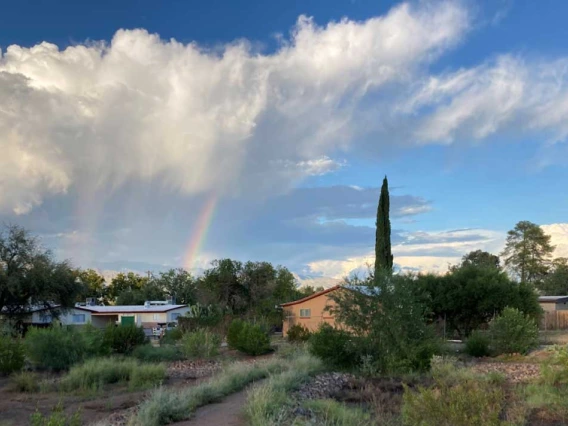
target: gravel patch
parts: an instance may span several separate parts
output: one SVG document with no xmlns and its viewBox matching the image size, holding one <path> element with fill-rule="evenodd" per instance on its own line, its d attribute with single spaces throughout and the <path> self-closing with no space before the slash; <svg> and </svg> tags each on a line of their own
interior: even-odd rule
<svg viewBox="0 0 568 426">
<path fill-rule="evenodd" d="M 473 370 L 482 374 L 486 374 L 492 372 L 497 372 L 505 375 L 506 378 L 512 383 L 520 383 L 533 380 L 539 377 L 541 372 L 539 364 L 521 363 L 510 363 L 488 362 L 481 362 L 471 367 Z"/>
<path fill-rule="evenodd" d="M 221 368 L 221 363 L 213 360 L 185 360 L 181 361 L 178 361 L 168 364 L 167 375 L 172 378 L 193 379 L 210 376 Z"/>
<path fill-rule="evenodd" d="M 334 373 L 326 373 L 315 376 L 311 381 L 304 384 L 295 392 L 295 396 L 302 400 L 305 399 L 323 399 L 332 398 L 343 390 L 350 387 L 350 383 L 354 380 L 354 376 L 350 374 L 332 372 Z"/>
</svg>

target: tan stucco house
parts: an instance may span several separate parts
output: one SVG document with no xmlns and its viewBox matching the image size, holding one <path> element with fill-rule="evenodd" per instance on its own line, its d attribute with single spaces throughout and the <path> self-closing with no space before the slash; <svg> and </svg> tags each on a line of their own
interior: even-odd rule
<svg viewBox="0 0 568 426">
<path fill-rule="evenodd" d="M 286 336 L 290 327 L 294 325 L 299 324 L 305 327 L 312 332 L 317 330 L 322 323 L 326 323 L 336 327 L 336 322 L 334 316 L 325 307 L 333 308 L 335 304 L 334 300 L 330 297 L 333 292 L 344 290 L 356 291 L 365 294 L 370 295 L 374 293 L 368 287 L 359 285 L 337 285 L 298 300 L 282 304 L 284 314 L 283 327 L 283 336 Z"/>
</svg>

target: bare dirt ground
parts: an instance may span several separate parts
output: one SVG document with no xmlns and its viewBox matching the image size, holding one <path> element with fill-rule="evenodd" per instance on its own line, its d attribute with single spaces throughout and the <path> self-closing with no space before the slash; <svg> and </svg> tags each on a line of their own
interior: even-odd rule
<svg viewBox="0 0 568 426">
<path fill-rule="evenodd" d="M 150 390 L 138 391 L 131 391 L 124 385 L 109 386 L 102 392 L 92 395 L 76 395 L 53 392 L 45 393 L 26 393 L 14 392 L 11 388 L 10 378 L 1 378 L 0 383 L 0 425 L 5 426 L 19 426 L 29 424 L 30 416 L 37 410 L 45 415 L 49 413 L 61 402 L 66 414 L 71 415 L 80 410 L 82 423 L 88 424 L 107 419 L 114 413 L 118 414 L 126 412 L 137 405 L 149 394 Z M 206 376 L 200 376 L 196 378 L 178 377 L 170 378 L 163 384 L 167 387 L 181 387 L 192 386 L 204 380 Z"/>
<path fill-rule="evenodd" d="M 242 410 L 247 398 L 248 390 L 244 390 L 236 393 L 229 396 L 221 402 L 207 405 L 198 409 L 195 414 L 190 420 L 180 422 L 173 424 L 176 426 L 245 426 L 246 422 Z"/>
</svg>

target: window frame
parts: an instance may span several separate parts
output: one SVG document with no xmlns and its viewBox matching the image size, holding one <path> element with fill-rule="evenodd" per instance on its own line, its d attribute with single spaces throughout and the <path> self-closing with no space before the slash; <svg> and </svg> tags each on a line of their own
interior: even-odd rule
<svg viewBox="0 0 568 426">
<path fill-rule="evenodd" d="M 82 314 L 72 314 L 72 323 L 75 324 L 84 324 L 86 321 L 86 316 L 83 312 Z M 76 317 L 82 317 L 82 320 L 80 321 L 76 321 Z"/>
<path fill-rule="evenodd" d="M 311 318 L 311 308 L 302 308 L 304 309 L 300 309 L 299 313 L 299 317 L 302 318 Z M 306 314 L 307 311 L 307 316 Z"/>
</svg>

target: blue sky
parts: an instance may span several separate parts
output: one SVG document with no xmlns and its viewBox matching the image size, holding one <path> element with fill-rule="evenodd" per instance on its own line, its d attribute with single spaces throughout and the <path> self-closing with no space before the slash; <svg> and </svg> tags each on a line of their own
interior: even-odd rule
<svg viewBox="0 0 568 426">
<path fill-rule="evenodd" d="M 568 179 L 568 56 L 566 16 L 568 4 L 562 1 L 394 1 L 330 0 L 297 2 L 235 1 L 193 2 L 185 1 L 3 2 L 0 17 L 0 158 L 0 220 L 23 225 L 42 236 L 44 243 L 79 266 L 111 270 L 125 269 L 154 270 L 174 266 L 203 269 L 213 258 L 232 257 L 242 260 L 270 260 L 303 275 L 339 277 L 363 269 L 372 252 L 375 207 L 382 177 L 388 174 L 393 200 L 393 241 L 399 266 L 410 270 L 443 270 L 467 251 L 479 248 L 499 253 L 507 231 L 519 220 L 530 220 L 546 227 L 562 256 L 568 240 L 568 198 L 562 193 Z M 215 199 L 215 208 L 208 229 L 198 229 L 197 223 L 209 200 Z M 187 260 L 188 245 L 195 239 L 203 240 L 196 257 Z"/>
</svg>

